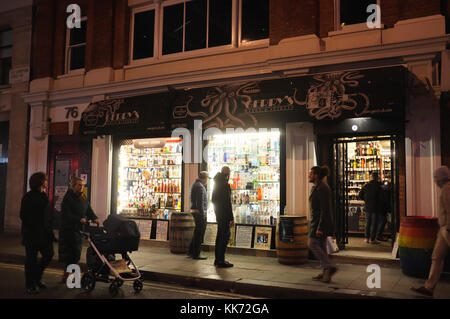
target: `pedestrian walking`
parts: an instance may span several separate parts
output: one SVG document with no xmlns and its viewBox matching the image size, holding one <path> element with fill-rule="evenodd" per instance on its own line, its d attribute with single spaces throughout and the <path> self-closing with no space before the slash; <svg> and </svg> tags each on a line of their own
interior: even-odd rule
<svg viewBox="0 0 450 319">
<path fill-rule="evenodd" d="M 334 276 L 338 269 L 330 260 L 326 247 L 327 237 L 335 235 L 335 229 L 332 212 L 332 195 L 330 187 L 322 181 L 329 170 L 324 170 L 317 166 L 316 166 L 311 169 L 309 176 L 310 183 L 314 184 L 311 191 L 309 199 L 310 207 L 310 223 L 309 248 L 313 254 L 321 263 L 323 270 L 319 275 L 313 277 L 313 280 L 319 280 L 326 283 L 330 282 L 332 277 Z"/>
<path fill-rule="evenodd" d="M 62 218 L 61 227 L 59 233 L 59 261 L 66 264 L 66 268 L 63 275 L 63 282 L 66 282 L 68 274 L 66 271 L 68 265 L 73 264 L 78 264 L 81 255 L 82 247 L 81 226 L 91 220 L 98 224 L 100 223 L 83 193 L 84 184 L 82 178 L 74 177 L 71 182 L 69 190 L 66 193 L 63 199 L 61 208 Z"/>
<path fill-rule="evenodd" d="M 199 260 L 204 260 L 208 258 L 200 255 L 201 245 L 203 241 L 206 228 L 207 208 L 208 204 L 207 197 L 206 187 L 208 179 L 208 172 L 202 171 L 199 175 L 197 180 L 193 184 L 191 188 L 190 198 L 191 202 L 191 212 L 195 222 L 195 227 L 193 237 L 190 246 L 189 250 L 188 255 L 194 259 Z"/>
<path fill-rule="evenodd" d="M 359 193 L 358 197 L 363 200 L 364 200 L 365 204 L 364 208 L 366 217 L 365 238 L 366 243 L 379 244 L 380 242 L 376 240 L 377 229 L 381 218 L 383 213 L 383 209 L 382 205 L 383 201 L 383 194 L 382 185 L 379 181 L 379 176 L 377 172 L 372 172 L 370 182 L 364 185 Z"/>
<path fill-rule="evenodd" d="M 440 196 L 439 223 L 440 228 L 436 240 L 432 256 L 432 263 L 428 279 L 422 287 L 411 289 L 424 295 L 432 297 L 436 286 L 443 270 L 446 256 L 450 247 L 450 171 L 448 167 L 443 166 L 435 170 L 434 175 L 434 181 L 441 190 Z"/>
<path fill-rule="evenodd" d="M 215 247 L 215 260 L 214 265 L 223 268 L 233 267 L 234 265 L 225 260 L 225 253 L 230 237 L 230 227 L 234 227 L 234 219 L 232 211 L 231 196 L 231 190 L 228 182 L 230 177 L 230 167 L 224 166 L 221 170 L 221 172 L 216 174 L 214 178 L 214 187 L 212 196 L 212 200 L 216 217 L 217 225 L 218 226 Z"/>
<path fill-rule="evenodd" d="M 25 247 L 26 258 L 25 259 L 25 282 L 27 294 L 35 294 L 39 293 L 39 289 L 45 289 L 46 285 L 41 281 L 44 270 L 48 266 L 54 255 L 53 241 L 56 241 L 52 228 L 52 212 L 49 206 L 49 201 L 45 191 L 47 187 L 47 177 L 45 173 L 39 172 L 32 175 L 29 180 L 30 191 L 23 196 L 21 203 L 20 216 L 22 223 L 21 234 L 22 232 L 22 243 Z M 42 257 L 38 263 L 38 251 Z"/>
</svg>

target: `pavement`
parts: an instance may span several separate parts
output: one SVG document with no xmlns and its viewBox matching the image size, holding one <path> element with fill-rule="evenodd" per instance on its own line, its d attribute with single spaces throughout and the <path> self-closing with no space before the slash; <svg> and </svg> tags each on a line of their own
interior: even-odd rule
<svg viewBox="0 0 450 319">
<path fill-rule="evenodd" d="M 369 262 L 377 263 L 376 260 L 367 260 L 363 263 L 343 263 L 342 259 L 336 258 L 338 271 L 329 284 L 311 280 L 321 271 L 318 261 L 313 261 L 300 265 L 284 265 L 279 263 L 277 258 L 242 255 L 227 252 L 226 259 L 235 265 L 231 268 L 218 268 L 213 265 L 214 259 L 214 251 L 205 251 L 201 253 L 209 258 L 205 260 L 194 260 L 183 254 L 173 254 L 165 243 L 159 243 L 141 240 L 139 251 L 134 252 L 129 255 L 143 274 L 144 280 L 179 284 L 185 286 L 233 293 L 263 298 L 306 299 L 340 299 L 344 298 L 361 299 L 421 299 L 425 298 L 409 289 L 423 285 L 424 279 L 409 277 L 403 274 L 400 267 L 388 264 L 380 266 L 380 287 L 369 288 L 368 284 L 374 283 L 374 273 L 367 271 Z M 0 262 L 23 264 L 25 259 L 24 247 L 20 243 L 21 239 L 18 234 L 10 233 L 0 233 Z M 435 299 L 450 299 L 450 276 L 446 275 L 441 278 L 435 290 Z M 50 267 L 64 269 L 63 265 L 57 262 L 58 258 L 57 245 L 55 243 L 55 255 Z M 88 245 L 85 241 L 82 257 L 80 261 L 81 267 L 85 268 L 85 250 Z"/>
</svg>

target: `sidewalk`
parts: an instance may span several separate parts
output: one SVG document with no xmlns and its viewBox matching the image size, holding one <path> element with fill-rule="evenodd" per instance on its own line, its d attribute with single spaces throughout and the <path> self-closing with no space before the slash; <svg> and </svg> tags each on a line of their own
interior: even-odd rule
<svg viewBox="0 0 450 319">
<path fill-rule="evenodd" d="M 303 265 L 288 266 L 278 263 L 277 258 L 248 256 L 232 254 L 227 254 L 227 260 L 234 264 L 233 268 L 217 268 L 213 265 L 214 259 L 214 252 L 202 252 L 209 258 L 205 260 L 193 260 L 184 255 L 171 254 L 169 248 L 157 247 L 146 241 L 141 241 L 139 252 L 133 252 L 130 256 L 143 273 L 145 280 L 179 284 L 193 287 L 232 292 L 240 294 L 266 298 L 293 298 L 297 299 L 336 298 L 388 298 L 399 299 L 423 298 L 409 289 L 413 286 L 423 285 L 424 280 L 403 275 L 400 268 L 381 266 L 381 288 L 368 289 L 366 282 L 371 273 L 366 273 L 367 265 L 361 265 L 338 263 L 339 272 L 333 277 L 332 283 L 326 284 L 310 279 L 320 271 L 319 263 L 312 261 Z M 20 244 L 20 237 L 16 234 L 0 233 L 0 262 L 23 264 L 24 260 L 24 248 Z M 441 279 L 435 291 L 435 299 L 450 299 L 450 279 L 446 277 Z M 51 267 L 63 267 L 58 262 L 57 244 L 55 246 L 55 254 Z M 85 263 L 85 248 L 80 263 Z"/>
</svg>

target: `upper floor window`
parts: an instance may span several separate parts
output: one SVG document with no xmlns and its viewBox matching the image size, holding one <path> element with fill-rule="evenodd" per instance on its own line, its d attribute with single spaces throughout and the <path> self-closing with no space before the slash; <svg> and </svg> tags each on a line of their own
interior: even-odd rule
<svg viewBox="0 0 450 319">
<path fill-rule="evenodd" d="M 155 10 L 136 11 L 133 15 L 133 49 L 132 56 L 134 60 L 153 57 L 154 56 L 155 42 Z"/>
<path fill-rule="evenodd" d="M 83 17 L 81 20 L 81 28 L 75 28 L 67 29 L 66 40 L 66 73 L 70 73 L 72 71 L 80 69 L 84 69 L 85 65 L 86 38 L 87 17 Z"/>
<path fill-rule="evenodd" d="M 185 1 L 172 5 L 163 6 L 162 55 L 227 45 L 231 44 L 232 18 L 232 0 L 194 0 L 190 1 Z"/>
<path fill-rule="evenodd" d="M 347 25 L 351 25 L 355 24 L 366 23 L 368 18 L 372 14 L 367 12 L 368 7 L 373 4 L 377 4 L 377 0 L 338 0 L 337 3 L 339 7 L 336 13 L 339 15 L 338 20 L 340 27 L 343 27 Z"/>
<path fill-rule="evenodd" d="M 241 42 L 245 43 L 257 40 L 265 39 L 269 37 L 269 0 L 242 0 L 241 5 Z"/>
<path fill-rule="evenodd" d="M 5 85 L 9 84 L 9 74 L 11 69 L 12 61 L 12 30 L 10 29 L 8 30 L 0 31 L 0 85 Z"/>
</svg>

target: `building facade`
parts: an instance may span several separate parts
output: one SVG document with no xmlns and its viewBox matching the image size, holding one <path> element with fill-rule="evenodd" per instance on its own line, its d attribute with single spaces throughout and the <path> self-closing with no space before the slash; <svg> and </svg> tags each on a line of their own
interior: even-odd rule
<svg viewBox="0 0 450 319">
<path fill-rule="evenodd" d="M 280 162 L 272 173 L 268 160 L 262 165 L 272 179 L 276 175 L 277 188 L 266 186 L 276 194 L 265 200 L 277 202 L 271 221 L 252 224 L 272 224 L 280 214 L 308 216 L 309 169 L 316 164 L 328 164 L 332 170 L 332 187 L 337 190 L 345 173 L 349 181 L 360 177 L 370 159 L 377 146 L 384 143 L 395 174 L 384 176 L 395 185 L 396 227 L 400 216 L 437 216 L 438 190 L 433 184 L 432 171 L 443 164 L 449 165 L 449 147 L 444 137 L 447 133 L 449 76 L 449 1 L 426 1 L 386 0 L 362 1 L 357 7 L 347 0 L 301 1 L 206 0 L 200 1 L 86 0 L 77 2 L 79 10 L 67 10 L 72 1 L 36 0 L 33 40 L 32 77 L 29 91 L 24 97 L 31 109 L 28 157 L 28 176 L 36 171 L 48 171 L 50 197 L 56 209 L 71 175 L 82 175 L 86 181 L 92 206 L 102 220 L 110 213 L 117 213 L 121 203 L 120 150 L 139 138 L 170 138 L 174 128 L 187 128 L 195 145 L 193 120 L 210 121 L 205 106 L 209 107 L 210 115 L 219 108 L 224 110 L 226 117 L 216 116 L 214 124 L 202 125 L 203 132 L 208 128 L 267 127 L 275 117 L 280 136 L 268 149 L 267 157 L 274 155 Z M 181 170 L 181 190 L 181 210 L 189 210 L 189 189 L 201 168 L 217 169 L 196 163 L 183 163 Z M 97 123 L 99 111 L 112 108 L 108 124 L 115 115 L 114 127 Z M 67 28 L 68 19 L 79 13 L 81 27 Z M 18 211 L 7 211 L 11 228 L 18 225 Z M 146 203 L 128 203 L 130 208 L 146 211 Z M 145 170 L 129 164 L 127 174 L 134 174 Z M 251 120 L 246 124 L 236 113 L 243 104 L 245 109 L 241 115 Z M 246 198 L 260 186 L 247 184 Z M 392 116 L 388 110 L 392 103 L 399 115 Z M 133 111 L 146 122 L 132 121 Z M 362 111 L 347 112 L 362 105 L 367 107 Z M 264 201 L 264 194 L 254 194 L 258 201 Z M 349 205 L 341 209 L 347 219 Z M 375 119 L 365 126 L 362 118 Z M 301 87 L 305 96 L 300 100 L 298 93 Z M 366 91 L 351 91 L 361 85 Z M 353 172 L 347 169 L 352 157 Z M 348 196 L 336 192 L 335 197 Z"/>
</svg>

